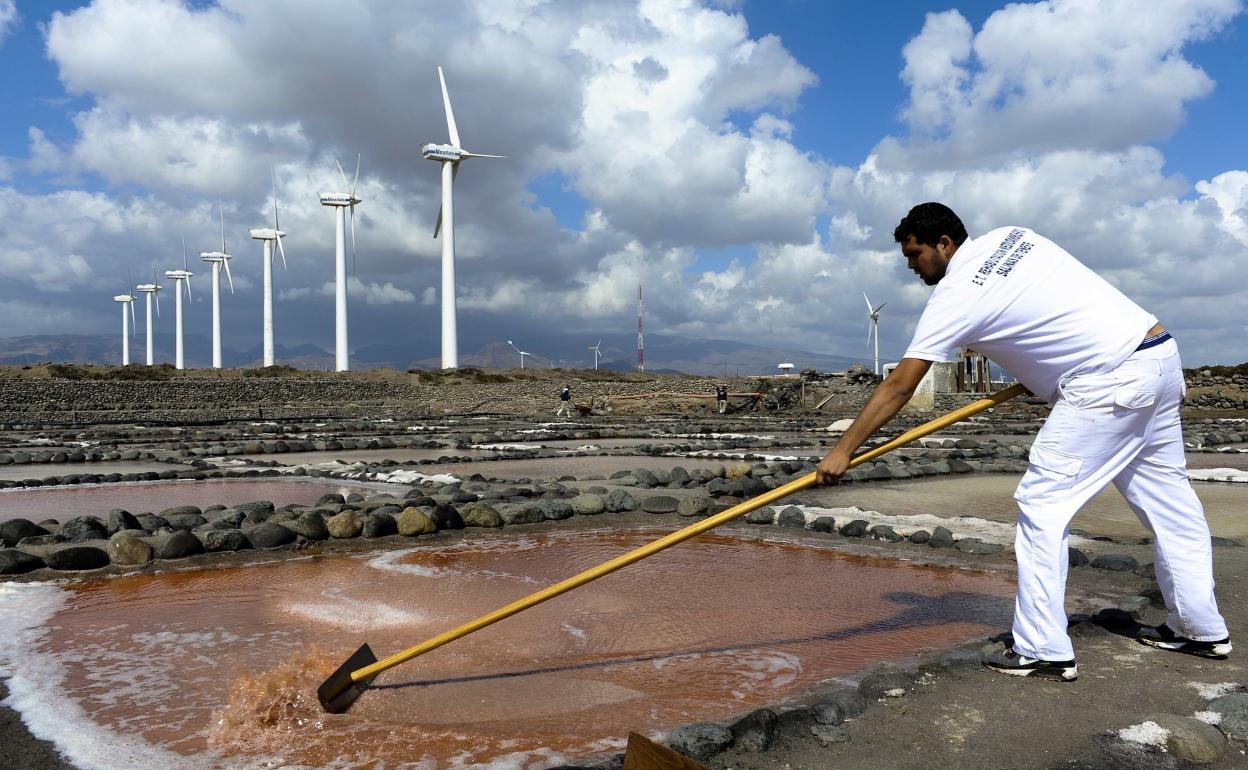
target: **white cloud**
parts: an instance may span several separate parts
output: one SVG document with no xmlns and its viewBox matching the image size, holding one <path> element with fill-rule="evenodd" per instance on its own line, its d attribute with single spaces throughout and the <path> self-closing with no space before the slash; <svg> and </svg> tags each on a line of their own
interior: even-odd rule
<svg viewBox="0 0 1248 770">
<path fill-rule="evenodd" d="M 347 281 L 348 302 L 355 298 L 362 299 L 367 305 L 384 305 L 416 302 L 416 297 L 412 292 L 396 287 L 391 282 L 381 283 L 367 283 L 355 277 L 349 277 Z M 336 288 L 334 282 L 326 282 L 321 286 L 320 293 L 325 296 L 335 296 Z"/>
<path fill-rule="evenodd" d="M 0 0 L 0 45 L 2 45 L 9 32 L 16 24 L 19 18 L 14 0 Z"/>
</svg>

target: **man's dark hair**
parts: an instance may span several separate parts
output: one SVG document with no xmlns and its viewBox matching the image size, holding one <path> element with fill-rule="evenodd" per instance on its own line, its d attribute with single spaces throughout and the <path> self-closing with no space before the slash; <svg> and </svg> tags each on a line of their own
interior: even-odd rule
<svg viewBox="0 0 1248 770">
<path fill-rule="evenodd" d="M 894 238 L 897 243 L 903 243 L 912 235 L 918 244 L 935 246 L 942 235 L 947 235 L 959 247 L 968 237 L 965 227 L 959 217 L 949 207 L 937 202 L 926 202 L 913 207 L 894 230 Z"/>
</svg>

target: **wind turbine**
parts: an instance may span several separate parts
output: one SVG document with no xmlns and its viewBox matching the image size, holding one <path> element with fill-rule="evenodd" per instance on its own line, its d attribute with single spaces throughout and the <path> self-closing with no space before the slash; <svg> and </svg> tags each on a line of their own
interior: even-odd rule
<svg viewBox="0 0 1248 770">
<path fill-rule="evenodd" d="M 507 344 L 520 355 L 520 367 L 522 370 L 525 368 L 524 361 L 525 356 L 532 356 L 532 354 L 521 350 L 515 346 L 511 340 L 507 340 Z"/>
<path fill-rule="evenodd" d="M 152 299 L 154 294 L 156 298 L 156 312 L 159 317 L 159 291 L 163 288 L 157 282 L 157 276 L 155 267 L 153 264 L 153 281 L 149 284 L 141 284 L 136 286 L 137 290 L 145 295 L 146 305 L 146 365 L 150 366 L 154 364 L 153 349 L 153 332 Z"/>
<path fill-rule="evenodd" d="M 594 370 L 598 370 L 598 362 L 600 351 L 601 340 L 599 340 L 597 344 L 588 348 L 588 349 L 594 353 Z"/>
<path fill-rule="evenodd" d="M 226 250 L 224 231 L 223 205 L 221 205 L 220 213 L 221 229 L 221 250 L 217 252 L 201 252 L 200 257 L 202 261 L 212 264 L 212 323 L 213 327 L 212 346 L 213 368 L 222 368 L 221 347 L 220 309 L 220 291 L 219 276 L 222 265 L 224 265 L 232 294 L 233 292 L 232 278 L 229 267 L 229 261 L 232 257 Z"/>
<path fill-rule="evenodd" d="M 442 163 L 441 174 L 441 203 L 434 231 L 434 238 L 442 237 L 441 327 L 441 368 L 458 368 L 457 326 L 456 311 L 453 183 L 461 161 L 471 157 L 500 158 L 504 156 L 474 153 L 464 150 L 461 145 L 442 69 L 439 65 L 438 71 L 449 133 L 450 144 L 425 143 L 421 148 L 422 157 Z"/>
<path fill-rule="evenodd" d="M 335 340 L 336 344 L 335 371 L 349 371 L 348 350 L 347 305 L 345 259 L 345 248 L 346 208 L 350 209 L 351 234 L 353 261 L 355 256 L 355 237 L 354 214 L 355 205 L 363 201 L 354 195 L 360 167 L 360 156 L 357 154 L 357 164 L 354 180 L 348 185 L 340 163 L 336 163 L 347 192 L 341 193 L 320 193 L 319 197 L 321 205 L 335 207 L 336 234 L 335 239 Z"/>
<path fill-rule="evenodd" d="M 130 362 L 129 351 L 129 339 L 133 332 L 130 325 L 134 318 L 133 302 L 136 298 L 132 294 L 128 293 L 112 297 L 115 302 L 121 303 L 122 329 L 122 366 L 128 366 Z M 127 306 L 130 310 L 127 316 Z"/>
<path fill-rule="evenodd" d="M 184 368 L 183 328 L 182 299 L 182 287 L 185 286 L 188 302 L 191 298 L 190 279 L 193 274 L 187 268 L 187 259 L 185 241 L 184 236 L 182 240 L 183 250 L 183 269 L 165 271 L 166 278 L 174 280 L 175 296 L 176 300 L 175 309 L 176 326 L 175 349 L 175 367 L 180 370 Z"/>
<path fill-rule="evenodd" d="M 286 233 L 280 230 L 276 189 L 275 171 L 273 171 L 273 192 L 274 222 L 272 228 L 258 228 L 249 230 L 251 238 L 262 241 L 263 249 L 263 366 L 269 367 L 274 365 L 272 282 L 272 244 L 276 241 L 277 249 L 282 258 L 284 269 L 287 266 L 281 239 Z"/>
<path fill-rule="evenodd" d="M 864 299 L 867 305 L 869 313 L 869 324 L 867 338 L 867 342 L 870 343 L 874 332 L 874 370 L 877 377 L 880 373 L 878 328 L 879 322 L 879 312 L 887 303 L 883 303 L 877 307 L 872 304 L 864 291 Z"/>
</svg>

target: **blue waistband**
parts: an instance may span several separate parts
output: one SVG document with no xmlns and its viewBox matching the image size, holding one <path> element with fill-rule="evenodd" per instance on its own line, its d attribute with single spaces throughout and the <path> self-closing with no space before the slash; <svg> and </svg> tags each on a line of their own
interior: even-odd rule
<svg viewBox="0 0 1248 770">
<path fill-rule="evenodd" d="M 1171 335 L 1168 331 L 1164 331 L 1159 334 L 1144 339 L 1136 349 L 1136 351 L 1139 351 L 1154 347 L 1172 339 Z"/>
</svg>

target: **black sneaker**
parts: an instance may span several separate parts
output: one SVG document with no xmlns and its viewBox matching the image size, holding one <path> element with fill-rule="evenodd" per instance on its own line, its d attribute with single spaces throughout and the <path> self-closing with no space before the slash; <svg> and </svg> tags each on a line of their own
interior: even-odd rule
<svg viewBox="0 0 1248 770">
<path fill-rule="evenodd" d="M 1047 661 L 1035 659 L 1020 655 L 1010 647 L 1002 651 L 993 653 L 983 658 L 983 663 L 987 668 L 1002 673 L 1018 676 L 1033 676 L 1061 681 L 1073 681 L 1077 679 L 1078 672 L 1075 660 L 1057 661 Z"/>
<path fill-rule="evenodd" d="M 1180 652 L 1213 659 L 1226 659 L 1232 650 L 1232 645 L 1228 637 L 1217 641 L 1203 641 L 1193 640 L 1176 634 L 1165 622 L 1155 627 L 1144 627 L 1138 632 L 1137 639 L 1144 644 L 1161 649 Z"/>
</svg>

